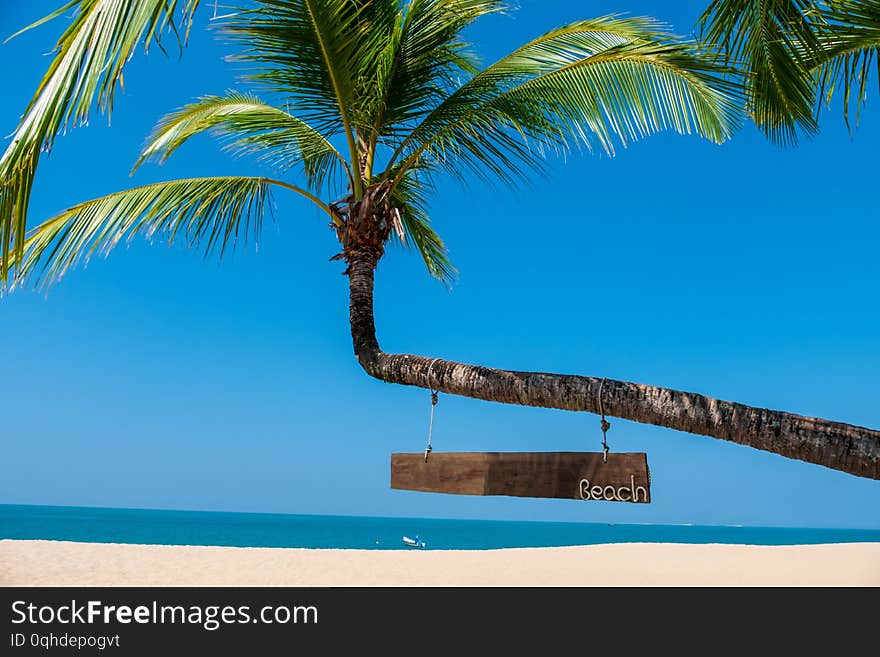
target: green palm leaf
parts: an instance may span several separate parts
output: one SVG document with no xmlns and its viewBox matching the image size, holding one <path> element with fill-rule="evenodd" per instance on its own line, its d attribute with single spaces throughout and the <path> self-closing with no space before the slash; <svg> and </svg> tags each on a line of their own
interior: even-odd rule
<svg viewBox="0 0 880 657">
<path fill-rule="evenodd" d="M 437 233 L 433 230 L 427 210 L 427 194 L 430 188 L 424 181 L 419 181 L 411 174 L 403 177 L 392 193 L 392 200 L 400 212 L 399 218 L 402 225 L 396 228 L 401 232 L 400 236 L 405 246 L 416 249 L 422 257 L 430 275 L 448 284 L 456 278 L 457 272 L 449 260 L 446 246 Z"/>
<path fill-rule="evenodd" d="M 60 279 L 70 267 L 99 253 L 105 255 L 120 242 L 141 233 L 149 239 L 163 235 L 170 243 L 180 236 L 191 246 L 204 248 L 206 255 L 216 251 L 221 255 L 238 242 L 258 238 L 263 217 L 270 197 L 269 188 L 274 181 L 252 177 L 212 177 L 177 180 L 148 185 L 118 192 L 73 206 L 34 229 L 27 238 L 21 261 L 16 269 L 18 283 L 32 276 L 47 285 Z"/>
<path fill-rule="evenodd" d="M 230 92 L 225 96 L 206 96 L 164 117 L 156 127 L 134 168 L 149 159 L 163 162 L 188 139 L 197 134 L 208 131 L 217 136 L 236 154 L 256 154 L 259 160 L 281 173 L 301 163 L 311 188 L 318 191 L 328 176 L 334 179 L 334 173 L 344 172 L 347 180 L 351 181 L 351 172 L 345 160 L 325 137 L 303 121 L 285 111 L 262 102 L 253 95 Z M 337 175 L 335 182 L 340 182 Z"/>
<path fill-rule="evenodd" d="M 0 161 L 0 283 L 7 278 L 10 249 L 21 259 L 24 244 L 27 209 L 33 180 L 41 152 L 50 150 L 58 132 L 67 126 L 75 126 L 87 121 L 92 105 L 109 114 L 112 110 L 116 85 L 122 81 L 123 67 L 141 42 L 145 48 L 158 42 L 163 31 L 170 28 L 176 32 L 178 24 L 189 29 L 198 0 L 73 0 L 30 27 L 35 27 L 72 9 L 76 10 L 76 16 L 55 45 L 57 52 Z"/>
<path fill-rule="evenodd" d="M 614 138 L 624 143 L 668 128 L 683 133 L 695 132 L 718 143 L 728 138 L 739 124 L 739 109 L 732 86 L 718 76 L 724 70 L 687 43 L 673 39 L 659 24 L 647 19 L 605 18 L 571 24 L 534 40 L 474 77 L 437 106 L 399 147 L 393 159 L 401 158 L 397 176 L 410 169 L 438 168 L 460 173 L 462 164 L 478 176 L 490 174 L 506 181 L 543 167 L 545 150 L 567 151 L 575 141 L 613 153 Z"/>
<path fill-rule="evenodd" d="M 814 116 L 815 90 L 811 64 L 822 52 L 819 36 L 824 27 L 816 5 L 812 0 L 714 0 L 699 19 L 706 45 L 720 49 L 728 60 L 741 67 L 747 98 L 747 107 L 755 123 L 772 141 L 782 144 L 796 144 L 798 130 L 813 135 L 818 129 Z"/>
<path fill-rule="evenodd" d="M 354 76 L 351 64 L 356 54 L 345 38 L 356 32 L 357 8 L 354 0 L 257 0 L 255 9 L 237 13 L 221 24 L 221 31 L 245 49 L 233 59 L 246 63 L 256 70 L 248 78 L 267 85 L 272 90 L 289 94 L 299 110 L 307 112 L 306 119 L 325 133 L 327 128 L 338 129 L 342 120 L 346 120 L 354 98 Z"/>
<path fill-rule="evenodd" d="M 461 31 L 481 17 L 501 10 L 505 5 L 497 0 L 410 0 L 401 11 L 395 11 L 396 20 L 389 24 L 374 75 L 367 86 L 363 113 L 366 115 L 373 146 L 381 139 L 392 140 L 404 135 L 414 122 L 445 98 L 449 90 L 456 87 L 456 76 L 462 73 L 472 75 L 477 72 L 475 59 L 468 51 L 468 44 L 461 38 Z"/>
<path fill-rule="evenodd" d="M 854 106 L 855 122 L 858 122 L 861 107 L 865 100 L 870 79 L 876 74 L 880 80 L 880 3 L 875 0 L 848 0 L 844 2 L 830 2 L 822 16 L 828 26 L 821 38 L 823 50 L 821 62 L 817 65 L 816 70 L 820 85 L 819 96 L 829 102 L 836 91 L 841 90 L 844 96 L 843 103 L 844 117 L 849 125 Z"/>
<path fill-rule="evenodd" d="M 374 66 L 382 47 L 381 40 L 372 29 L 374 21 L 388 16 L 389 8 L 396 4 L 388 1 L 368 2 L 361 0 L 257 0 L 257 8 L 236 15 L 224 25 L 223 31 L 245 46 L 245 51 L 235 58 L 258 67 L 250 79 L 269 85 L 272 90 L 287 94 L 298 115 L 328 137 L 342 131 L 348 144 L 352 169 L 360 171 L 361 149 L 356 138 L 357 132 L 365 123 L 358 113 L 358 84 Z M 360 176 L 354 176 L 355 194 L 360 195 L 362 182 Z"/>
</svg>

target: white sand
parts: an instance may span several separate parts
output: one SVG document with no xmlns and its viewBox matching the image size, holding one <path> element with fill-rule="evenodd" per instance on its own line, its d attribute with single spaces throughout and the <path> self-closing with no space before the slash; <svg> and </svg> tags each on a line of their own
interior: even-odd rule
<svg viewBox="0 0 880 657">
<path fill-rule="evenodd" d="M 741 586 L 880 586 L 880 543 L 791 546 L 628 544 L 476 551 L 395 551 L 132 545 L 41 541 L 0 540 L 0 586 L 100 585 L 105 586 L 146 585 L 195 586 L 572 586 Z"/>
</svg>

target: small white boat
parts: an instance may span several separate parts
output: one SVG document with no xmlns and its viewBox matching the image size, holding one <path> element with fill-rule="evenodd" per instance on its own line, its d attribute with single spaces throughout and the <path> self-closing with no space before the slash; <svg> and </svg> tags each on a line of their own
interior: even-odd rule
<svg viewBox="0 0 880 657">
<path fill-rule="evenodd" d="M 402 541 L 407 546 L 415 548 L 425 548 L 426 544 L 424 540 L 421 540 L 417 534 L 414 538 L 403 536 Z"/>
</svg>

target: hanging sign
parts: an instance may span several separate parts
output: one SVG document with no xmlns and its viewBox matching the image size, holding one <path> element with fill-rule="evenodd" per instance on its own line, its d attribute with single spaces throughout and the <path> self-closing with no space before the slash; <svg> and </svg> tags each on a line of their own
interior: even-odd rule
<svg viewBox="0 0 880 657">
<path fill-rule="evenodd" d="M 432 452 L 426 462 L 425 453 L 396 453 L 391 456 L 391 489 L 397 489 L 450 494 L 574 499 L 650 503 L 650 477 L 645 453 L 608 453 L 606 462 L 602 452 L 514 452 L 442 453 Z"/>
</svg>

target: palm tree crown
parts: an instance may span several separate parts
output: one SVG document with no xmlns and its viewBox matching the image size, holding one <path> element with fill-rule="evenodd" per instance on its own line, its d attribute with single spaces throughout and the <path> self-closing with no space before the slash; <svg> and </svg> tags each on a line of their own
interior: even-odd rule
<svg viewBox="0 0 880 657">
<path fill-rule="evenodd" d="M 190 243 L 217 252 L 258 231 L 271 187 L 281 187 L 301 194 L 327 213 L 344 241 L 354 239 L 347 226 L 355 203 L 381 209 L 381 241 L 394 236 L 418 250 L 431 274 L 445 280 L 454 274 L 443 243 L 430 224 L 426 203 L 436 174 L 473 175 L 515 184 L 546 167 L 547 156 L 582 147 L 613 153 L 614 147 L 662 130 L 695 133 L 718 143 L 728 138 L 739 124 L 739 106 L 733 87 L 721 77 L 723 69 L 693 44 L 675 38 L 651 19 L 607 17 L 573 23 L 544 34 L 483 69 L 462 34 L 477 19 L 506 8 L 496 0 L 261 0 L 222 19 L 222 33 L 242 48 L 235 59 L 248 65 L 247 79 L 263 97 L 234 90 L 222 96 L 205 96 L 161 119 L 137 163 L 163 161 L 189 138 L 205 131 L 218 137 L 233 154 L 254 156 L 272 169 L 275 177 L 221 177 L 178 180 L 130 189 L 74 206 L 33 230 L 11 262 L 20 278 L 39 270 L 47 283 L 55 280 L 77 261 L 108 249 L 137 233 L 185 236 Z M 111 103 L 113 78 L 103 74 L 101 97 Z M 78 21 L 102 0 L 80 0 Z M 72 82 L 98 84 L 82 68 Z M 291 171 L 299 175 L 298 186 L 283 180 Z M 191 20 L 192 3 L 185 4 L 183 20 Z M 77 120 L 77 110 L 68 109 L 64 120 Z"/>
</svg>

